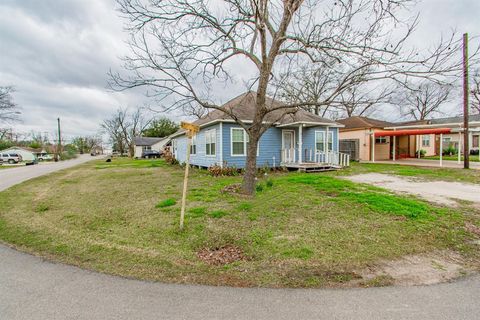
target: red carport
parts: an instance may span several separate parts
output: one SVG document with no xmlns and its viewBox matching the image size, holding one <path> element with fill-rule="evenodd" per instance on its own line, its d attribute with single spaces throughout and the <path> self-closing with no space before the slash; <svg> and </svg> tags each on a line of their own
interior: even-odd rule
<svg viewBox="0 0 480 320">
<path fill-rule="evenodd" d="M 396 157 L 395 153 L 396 137 L 399 136 L 403 136 L 418 135 L 416 136 L 431 134 L 436 134 L 434 135 L 440 134 L 440 165 L 442 165 L 443 136 L 443 134 L 451 133 L 452 129 L 450 128 L 434 128 L 430 129 L 413 129 L 382 131 L 373 132 L 372 137 L 372 162 L 375 162 L 375 138 L 378 137 L 387 137 L 385 136 L 393 137 L 393 146 L 394 144 L 393 153 L 393 160 L 394 162 Z M 418 150 L 418 156 L 420 159 L 420 153 Z"/>
</svg>

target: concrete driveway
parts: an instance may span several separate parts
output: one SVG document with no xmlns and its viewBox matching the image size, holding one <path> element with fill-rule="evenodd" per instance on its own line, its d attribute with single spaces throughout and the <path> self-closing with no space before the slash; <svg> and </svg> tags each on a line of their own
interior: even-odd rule
<svg viewBox="0 0 480 320">
<path fill-rule="evenodd" d="M 369 319 L 477 319 L 480 312 L 480 276 L 470 277 L 456 282 L 430 286 L 373 288 L 367 289 L 323 289 L 319 290 L 235 288 L 181 285 L 174 285 L 132 280 L 97 273 L 62 264 L 52 263 L 37 257 L 19 252 L 0 244 L 0 319 L 152 319 Z M 46 174 L 91 159 L 86 156 L 72 162 L 64 162 L 40 169 Z M 10 185 L 39 175 L 37 171 L 28 169 L 12 181 L 9 177 Z M 10 186 L 3 179 L 10 169 L 0 173 L 1 189 Z"/>
</svg>

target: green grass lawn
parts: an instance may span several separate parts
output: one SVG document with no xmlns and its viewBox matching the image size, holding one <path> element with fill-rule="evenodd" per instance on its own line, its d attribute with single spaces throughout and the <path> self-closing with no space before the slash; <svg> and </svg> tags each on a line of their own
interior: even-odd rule
<svg viewBox="0 0 480 320">
<path fill-rule="evenodd" d="M 473 183 L 480 184 L 480 170 L 472 169 L 467 170 L 463 169 L 449 168 L 443 168 L 423 167 L 403 165 L 372 163 L 364 163 L 352 162 L 350 167 L 336 172 L 335 175 L 349 175 L 375 172 L 376 173 L 380 173 L 391 174 L 419 179 L 429 180 L 452 181 Z"/>
<path fill-rule="evenodd" d="M 353 281 L 362 284 L 358 272 L 384 259 L 392 259 L 408 254 L 423 253 L 438 249 L 450 249 L 467 256 L 478 254 L 468 241 L 473 237 L 464 230 L 465 219 L 474 219 L 465 215 L 465 208 L 452 209 L 437 207 L 410 196 L 395 195 L 382 189 L 350 182 L 336 177 L 338 173 L 318 174 L 286 173 L 273 174 L 260 180 L 263 189 L 253 198 L 221 192 L 224 187 L 241 181 L 241 177 L 211 177 L 203 170 L 191 170 L 185 230 L 178 231 L 183 171 L 180 167 L 167 165 L 161 160 L 142 160 L 114 159 L 112 163 L 96 161 L 23 183 L 0 193 L 0 239 L 22 250 L 63 262 L 103 272 L 135 278 L 177 283 L 192 283 L 218 285 L 284 287 L 314 287 L 347 285 Z M 234 246 L 243 250 L 245 259 L 224 265 L 210 265 L 199 259 L 198 253 L 204 249 L 225 247 Z M 355 165 L 349 172 L 358 172 L 372 170 L 369 166 Z"/>
<path fill-rule="evenodd" d="M 458 156 L 454 155 L 452 156 L 443 156 L 443 160 L 456 161 L 458 161 Z M 477 155 L 470 155 L 469 160 L 473 162 L 479 162 L 479 156 Z M 428 156 L 421 159 L 434 160 L 438 160 L 441 158 L 438 156 Z M 461 155 L 461 161 L 465 160 L 464 159 L 463 155 L 462 157 Z"/>
</svg>

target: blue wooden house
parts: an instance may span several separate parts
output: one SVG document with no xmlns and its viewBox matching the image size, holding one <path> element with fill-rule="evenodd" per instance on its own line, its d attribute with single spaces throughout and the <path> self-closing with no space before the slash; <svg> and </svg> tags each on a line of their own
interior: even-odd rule
<svg viewBox="0 0 480 320">
<path fill-rule="evenodd" d="M 257 167 L 286 167 L 304 170 L 347 166 L 349 162 L 349 155 L 339 153 L 339 128 L 344 126 L 332 120 L 323 118 L 307 111 L 300 109 L 291 114 L 283 115 L 284 111 L 272 111 L 266 118 L 272 125 L 260 138 L 257 157 Z M 190 164 L 201 167 L 215 166 L 245 168 L 247 147 L 249 141 L 247 132 L 227 114 L 219 110 L 214 110 L 204 117 L 194 122 L 201 129 L 192 140 Z M 256 92 L 247 92 L 226 103 L 223 107 L 247 124 L 252 121 L 255 110 Z M 186 160 L 187 139 L 184 131 L 181 130 L 171 136 L 173 156 L 183 164 Z M 272 99 L 267 99 L 267 107 L 273 107 L 281 103 Z"/>
</svg>

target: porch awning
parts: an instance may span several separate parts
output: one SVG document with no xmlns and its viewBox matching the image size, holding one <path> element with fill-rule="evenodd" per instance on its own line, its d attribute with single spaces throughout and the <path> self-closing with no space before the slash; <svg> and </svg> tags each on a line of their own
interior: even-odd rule
<svg viewBox="0 0 480 320">
<path fill-rule="evenodd" d="M 451 133 L 452 129 L 450 128 L 434 128 L 430 129 L 415 129 L 388 131 L 380 131 L 374 132 L 374 136 L 376 137 L 395 136 L 416 135 L 435 134 L 444 134 Z"/>
</svg>

